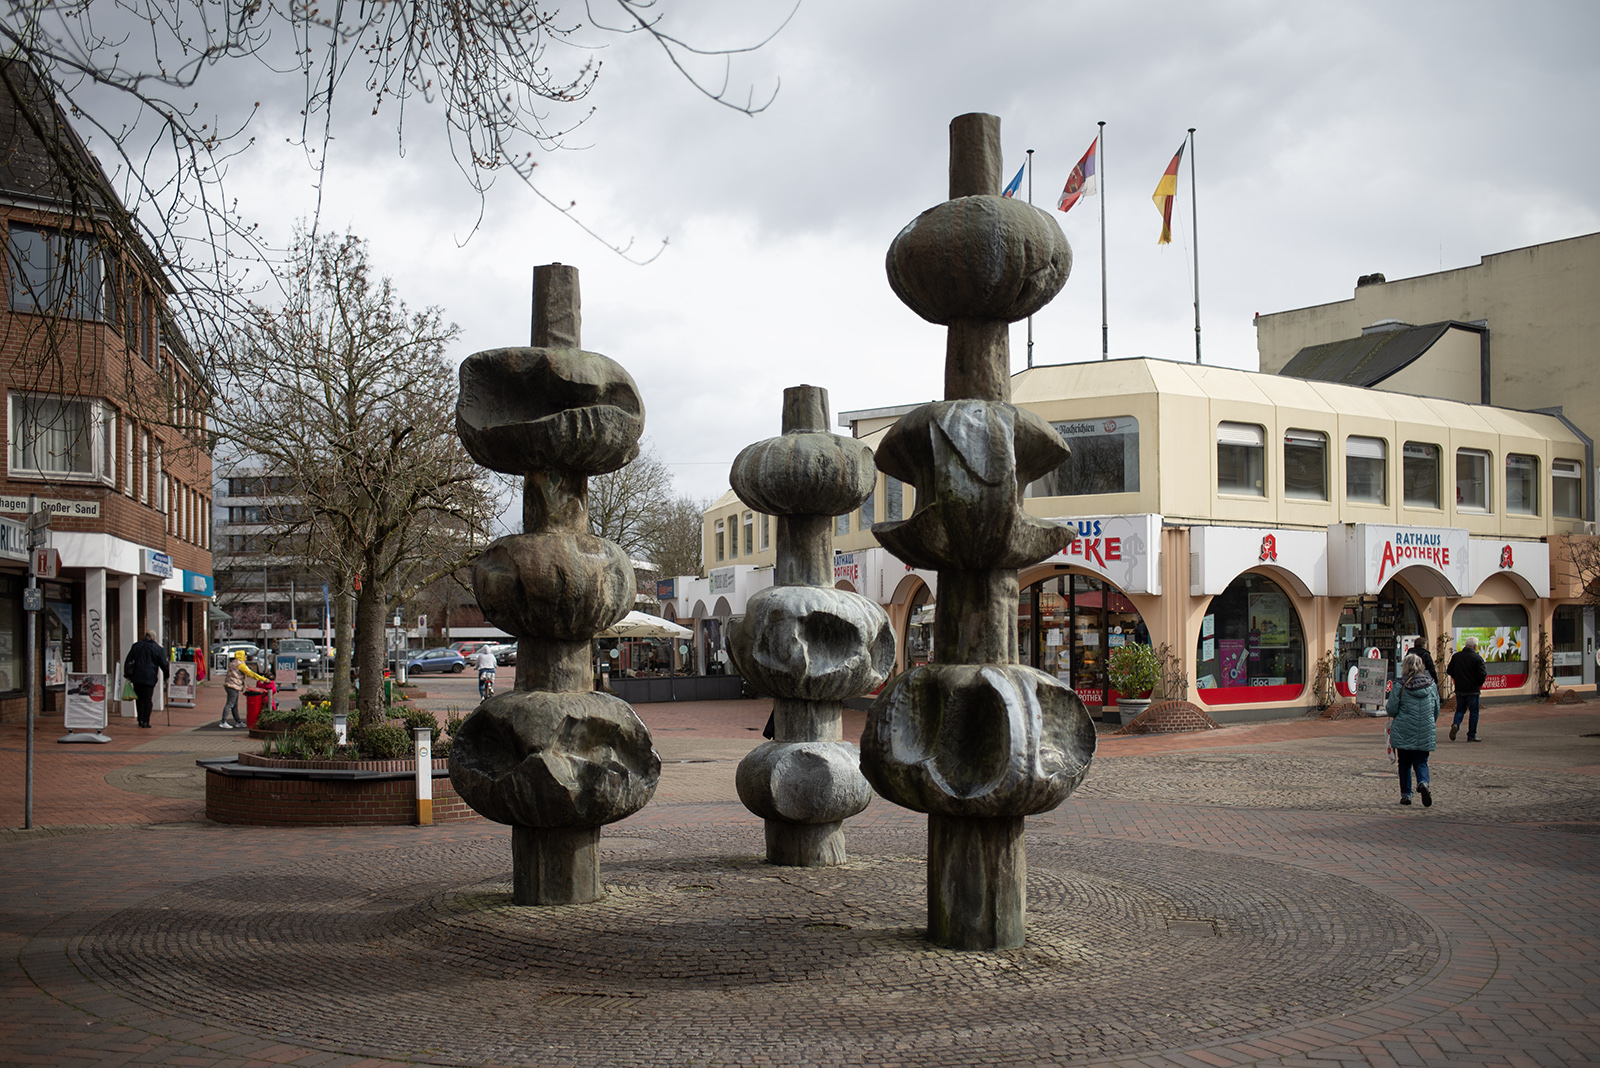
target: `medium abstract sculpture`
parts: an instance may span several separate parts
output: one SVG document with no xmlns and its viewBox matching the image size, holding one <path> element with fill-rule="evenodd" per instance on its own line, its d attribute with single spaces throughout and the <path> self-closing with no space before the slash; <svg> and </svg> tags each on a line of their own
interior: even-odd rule
<svg viewBox="0 0 1600 1068">
<path fill-rule="evenodd" d="M 453 737 L 450 775 L 458 795 L 484 817 L 513 826 L 513 902 L 520 905 L 580 903 L 599 899 L 599 828 L 647 805 L 659 780 L 660 762 L 647 729 L 624 700 L 592 690 L 591 646 L 594 635 L 624 616 L 634 602 L 635 576 L 623 549 L 588 532 L 587 478 L 620 468 L 636 457 L 645 414 L 634 381 L 622 367 L 603 355 L 581 351 L 578 271 L 555 263 L 534 269 L 533 347 L 490 350 L 471 356 L 461 365 L 457 431 L 474 460 L 494 470 L 524 476 L 524 533 L 498 539 L 475 562 L 473 587 L 486 619 L 519 638 L 515 688 L 484 701 Z"/>
<path fill-rule="evenodd" d="M 894 239 L 886 262 L 891 287 L 920 317 L 948 327 L 944 401 L 922 406 L 898 421 L 876 452 L 879 468 L 917 487 L 915 511 L 904 521 L 879 523 L 873 533 L 894 555 L 909 565 L 938 571 L 932 664 L 900 674 L 872 705 L 862 740 L 862 769 L 878 794 L 928 816 L 928 938 L 955 950 L 1020 947 L 1026 937 L 1024 816 L 1054 809 L 1083 781 L 1095 749 L 1094 726 L 1078 695 L 1052 676 L 1018 663 L 1016 569 L 1051 556 L 1074 539 L 1069 528 L 1031 517 L 1020 507 L 1023 486 L 1061 463 L 1069 453 L 1060 436 L 1039 416 L 1010 404 L 1009 324 L 1043 307 L 1060 290 L 1071 268 L 1071 249 L 1050 214 L 1000 195 L 999 119 L 971 113 L 951 122 L 950 200 L 921 214 Z"/>
<path fill-rule="evenodd" d="M 870 449 L 861 442 L 829 433 L 826 389 L 805 385 L 785 389 L 781 436 L 748 446 L 735 459 L 729 480 L 745 505 L 776 517 L 776 584 L 750 598 L 745 619 L 729 626 L 729 653 L 738 671 L 758 693 L 773 697 L 774 740 L 757 747 L 739 763 L 735 784 L 745 806 L 765 819 L 768 862 L 794 866 L 835 866 L 847 859 L 841 821 L 865 808 L 871 797 L 855 746 L 842 740 L 842 701 L 880 686 L 894 664 L 894 636 L 884 609 L 860 594 L 833 588 L 833 517 L 852 511 L 873 492 L 877 476 Z"/>
</svg>

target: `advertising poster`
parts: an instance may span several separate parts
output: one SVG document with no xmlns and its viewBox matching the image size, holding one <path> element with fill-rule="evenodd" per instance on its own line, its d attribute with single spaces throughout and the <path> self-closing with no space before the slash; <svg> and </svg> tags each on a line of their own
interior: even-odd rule
<svg viewBox="0 0 1600 1068">
<path fill-rule="evenodd" d="M 195 664 L 191 661 L 178 661 L 172 664 L 168 680 L 167 695 L 169 704 L 178 704 L 193 705 L 195 689 Z"/>
<path fill-rule="evenodd" d="M 64 727 L 70 731 L 101 731 L 107 726 L 107 692 L 108 676 L 104 674 L 89 674 L 69 673 L 67 677 L 66 702 L 64 713 Z"/>
<path fill-rule="evenodd" d="M 1286 595 L 1275 591 L 1250 593 L 1248 600 L 1248 608 L 1251 619 L 1251 635 L 1259 635 L 1259 647 L 1283 647 L 1289 644 L 1291 606 Z"/>
<path fill-rule="evenodd" d="M 296 657 L 291 654 L 276 657 L 273 679 L 279 690 L 298 690 L 298 662 Z"/>
<path fill-rule="evenodd" d="M 1224 688 L 1249 686 L 1249 648 L 1247 639 L 1225 639 L 1218 640 L 1220 656 L 1220 685 Z"/>
<path fill-rule="evenodd" d="M 1515 689 L 1527 683 L 1529 653 L 1527 641 L 1528 627 L 1499 626 L 1454 628 L 1455 648 L 1460 649 L 1466 636 L 1477 638 L 1479 652 L 1485 662 L 1487 674 L 1483 689 Z"/>
</svg>

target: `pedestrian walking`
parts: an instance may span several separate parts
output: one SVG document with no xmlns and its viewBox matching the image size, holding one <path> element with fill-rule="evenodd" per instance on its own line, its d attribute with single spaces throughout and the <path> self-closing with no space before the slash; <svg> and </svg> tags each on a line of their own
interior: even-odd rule
<svg viewBox="0 0 1600 1068">
<path fill-rule="evenodd" d="M 1463 647 L 1453 655 L 1445 671 L 1455 684 L 1456 706 L 1449 736 L 1455 742 L 1464 717 L 1468 716 L 1467 742 L 1477 742 L 1481 689 L 1487 677 L 1487 666 L 1478 651 L 1477 638 L 1469 635 L 1463 639 Z"/>
<path fill-rule="evenodd" d="M 238 702 L 247 677 L 264 682 L 269 681 L 263 676 L 258 674 L 247 666 L 245 650 L 236 650 L 233 658 L 229 663 L 224 682 L 225 692 L 225 702 L 219 727 L 223 729 L 230 729 L 245 725 L 238 715 Z M 228 722 L 230 714 L 233 720 L 232 724 Z"/>
<path fill-rule="evenodd" d="M 1425 670 L 1434 683 L 1437 691 L 1439 687 L 1439 679 L 1435 662 L 1427 647 L 1425 637 L 1418 635 L 1410 652 L 1416 655 L 1422 660 Z"/>
<path fill-rule="evenodd" d="M 133 685 L 135 696 L 137 723 L 140 728 L 150 728 L 154 688 L 157 682 L 165 679 L 169 671 L 167 658 L 163 649 L 155 640 L 154 632 L 146 631 L 141 640 L 134 643 L 127 654 L 123 667 L 124 678 Z"/>
<path fill-rule="evenodd" d="M 1400 682 L 1391 691 L 1387 704 L 1387 713 L 1394 721 L 1390 728 L 1391 743 L 1397 754 L 1402 805 L 1412 805 L 1412 776 L 1415 772 L 1416 786 L 1424 807 L 1432 807 L 1428 756 L 1436 747 L 1436 723 L 1440 708 L 1437 688 L 1428 674 L 1420 657 L 1409 653 L 1402 661 Z"/>
</svg>

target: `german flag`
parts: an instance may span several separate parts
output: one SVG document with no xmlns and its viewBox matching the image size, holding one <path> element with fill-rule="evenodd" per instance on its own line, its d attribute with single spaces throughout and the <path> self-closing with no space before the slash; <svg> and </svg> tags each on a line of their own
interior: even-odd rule
<svg viewBox="0 0 1600 1068">
<path fill-rule="evenodd" d="M 1161 213 L 1163 221 L 1158 244 L 1171 244 L 1171 217 L 1173 200 L 1177 192 L 1177 176 L 1182 156 L 1186 145 L 1185 141 L 1180 147 L 1160 180 L 1152 198 L 1157 210 Z"/>
</svg>

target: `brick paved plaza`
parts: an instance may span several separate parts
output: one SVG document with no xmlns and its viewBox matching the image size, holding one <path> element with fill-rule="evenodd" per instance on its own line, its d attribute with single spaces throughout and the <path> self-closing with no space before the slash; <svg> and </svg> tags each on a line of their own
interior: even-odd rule
<svg viewBox="0 0 1600 1068">
<path fill-rule="evenodd" d="M 0 830 L 4 903 L 0 1063 L 54 1065 L 931 1065 L 1077 1063 L 1133 1065 L 1572 1065 L 1600 1063 L 1600 883 L 1595 846 L 1600 829 L 1600 706 L 1493 706 L 1485 714 L 1480 745 L 1442 741 L 1434 762 L 1435 807 L 1402 807 L 1377 721 L 1280 721 L 1180 736 L 1102 739 L 1086 786 L 1056 812 L 1028 820 L 1029 941 L 1021 951 L 957 954 L 924 943 L 924 819 L 879 800 L 845 826 L 853 859 L 843 868 L 798 871 L 763 864 L 762 824 L 736 801 L 732 769 L 757 740 L 768 707 L 759 701 L 640 707 L 664 760 L 655 801 L 603 837 L 607 899 L 594 906 L 524 909 L 509 905 L 510 830 L 481 821 L 426 828 L 288 830 L 207 823 L 197 757 L 226 754 L 251 743 L 213 726 L 221 688 L 202 687 L 199 709 L 157 713 L 153 731 L 114 722 L 111 746 L 58 746 L 59 722 L 40 724 L 36 830 Z M 0 727 L 2 824 L 22 824 L 22 730 Z M 428 679 L 431 708 L 470 707 L 472 682 Z"/>
</svg>

